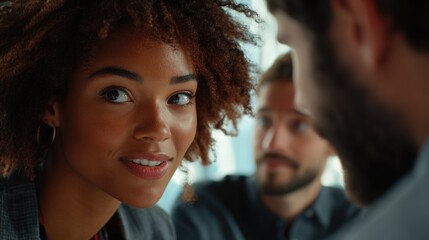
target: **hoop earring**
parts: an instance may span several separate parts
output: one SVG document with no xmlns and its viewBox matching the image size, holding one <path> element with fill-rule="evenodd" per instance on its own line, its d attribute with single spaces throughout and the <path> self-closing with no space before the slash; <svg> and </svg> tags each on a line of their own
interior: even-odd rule
<svg viewBox="0 0 429 240">
<path fill-rule="evenodd" d="M 55 139 L 56 135 L 56 127 L 54 126 L 47 125 L 53 128 L 53 132 L 51 140 L 50 145 L 52 145 Z M 36 140 L 37 144 L 40 145 L 40 131 L 41 125 L 39 125 L 37 129 Z"/>
</svg>

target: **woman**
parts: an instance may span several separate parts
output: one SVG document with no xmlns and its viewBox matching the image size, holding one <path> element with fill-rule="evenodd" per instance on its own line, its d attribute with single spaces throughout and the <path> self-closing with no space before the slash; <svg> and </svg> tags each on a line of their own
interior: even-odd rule
<svg viewBox="0 0 429 240">
<path fill-rule="evenodd" d="M 213 142 L 210 132 L 212 127 L 224 130 L 226 123 L 232 123 L 234 128 L 239 117 L 250 112 L 249 93 L 252 87 L 249 75 L 249 65 L 238 42 L 255 42 L 246 28 L 233 20 L 229 13 L 234 10 L 257 20 L 256 13 L 229 0 L 127 1 L 30 0 L 9 2 L 0 12 L 0 158 L 4 177 L 0 185 L 0 239 L 171 239 L 175 236 L 170 220 L 159 208 L 151 207 L 157 202 L 182 159 L 193 160 L 200 158 L 203 164 L 208 164 L 208 151 Z"/>
</svg>

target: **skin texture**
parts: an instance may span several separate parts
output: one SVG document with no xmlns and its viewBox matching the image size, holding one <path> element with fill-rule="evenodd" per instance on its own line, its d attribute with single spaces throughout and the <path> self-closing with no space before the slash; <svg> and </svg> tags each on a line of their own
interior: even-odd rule
<svg viewBox="0 0 429 240">
<path fill-rule="evenodd" d="M 47 220 L 45 224 L 49 236 L 53 238 L 70 235 L 79 238 L 88 238 L 96 232 L 115 211 L 121 202 L 138 207 L 150 207 L 160 198 L 168 183 L 195 137 L 197 120 L 194 95 L 197 89 L 197 84 L 192 63 L 184 50 L 180 47 L 152 41 L 142 34 L 131 34 L 125 29 L 110 35 L 96 50 L 90 61 L 78 67 L 72 79 L 67 97 L 64 101 L 53 100 L 42 118 L 46 124 L 57 127 L 57 136 L 52 158 L 42 176 L 41 195 L 41 210 Z M 148 174 L 138 175 L 127 166 L 131 160 L 144 158 L 148 154 L 166 165 L 165 171 L 155 176 Z M 122 72 L 105 70 L 107 67 L 124 69 Z M 78 226 L 86 226 L 86 231 L 74 231 Z"/>
<path fill-rule="evenodd" d="M 416 145 L 410 133 L 406 118 L 401 113 L 398 107 L 389 96 L 392 86 L 387 87 L 382 91 L 377 91 L 376 81 L 388 81 L 394 83 L 398 77 L 391 74 L 385 75 L 387 66 L 392 72 L 403 67 L 397 64 L 386 63 L 388 56 L 385 52 L 389 45 L 385 45 L 375 41 L 386 41 L 375 37 L 369 32 L 364 32 L 361 25 L 357 26 L 351 15 L 345 15 L 344 11 L 334 14 L 332 31 L 328 37 L 320 36 L 316 37 L 299 22 L 279 10 L 274 13 L 281 29 L 288 29 L 280 33 L 279 39 L 283 41 L 294 49 L 294 59 L 296 63 L 294 70 L 297 93 L 295 101 L 299 109 L 310 114 L 318 131 L 333 144 L 342 162 L 345 173 L 346 188 L 351 199 L 363 206 L 371 204 L 387 191 L 392 185 L 412 168 L 417 151 Z M 399 99 L 403 96 L 404 92 L 396 94 Z M 381 20 L 375 25 L 382 25 Z M 379 29 L 381 33 L 387 29 Z"/>
<path fill-rule="evenodd" d="M 307 116 L 297 111 L 293 102 L 295 91 L 292 82 L 270 82 L 260 86 L 258 97 L 259 107 L 256 115 L 257 123 L 254 138 L 254 151 L 256 158 L 257 170 L 256 174 L 258 187 L 260 188 L 264 202 L 273 210 L 286 219 L 291 219 L 315 199 L 320 189 L 320 178 L 323 172 L 327 158 L 332 152 L 327 141 L 318 136 L 311 126 Z"/>
</svg>

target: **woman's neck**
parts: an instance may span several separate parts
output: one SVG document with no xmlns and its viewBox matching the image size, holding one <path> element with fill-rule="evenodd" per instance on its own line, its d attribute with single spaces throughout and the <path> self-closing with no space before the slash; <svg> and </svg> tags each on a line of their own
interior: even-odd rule
<svg viewBox="0 0 429 240">
<path fill-rule="evenodd" d="M 49 239 L 89 239 L 97 233 L 108 221 L 118 209 L 120 202 L 101 190 L 85 181 L 77 175 L 66 166 L 57 165 L 59 166 L 47 166 L 42 173 L 38 188 L 39 205 L 39 209 L 47 235 Z"/>
</svg>

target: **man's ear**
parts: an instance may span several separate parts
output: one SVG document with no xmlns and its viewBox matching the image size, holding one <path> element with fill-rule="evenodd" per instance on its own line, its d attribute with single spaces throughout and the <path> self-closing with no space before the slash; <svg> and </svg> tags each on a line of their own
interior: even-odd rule
<svg viewBox="0 0 429 240">
<path fill-rule="evenodd" d="M 55 99 L 51 99 L 46 106 L 45 109 L 41 115 L 41 121 L 42 121 L 46 124 L 52 127 L 59 127 L 60 125 L 60 105 L 59 101 Z"/>
<path fill-rule="evenodd" d="M 331 144 L 329 144 L 328 149 L 328 157 L 330 157 L 337 156 L 336 150 L 333 148 Z"/>
<path fill-rule="evenodd" d="M 340 14 L 347 17 L 348 26 L 347 27 L 352 38 L 351 47 L 356 47 L 364 65 L 370 69 L 374 70 L 380 67 L 384 62 L 389 49 L 391 34 L 390 28 L 392 23 L 390 19 L 381 13 L 374 0 L 332 0 L 332 7 L 334 15 L 336 14 Z"/>
</svg>

